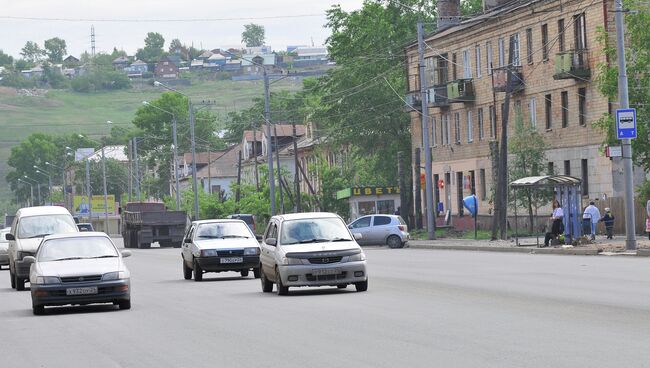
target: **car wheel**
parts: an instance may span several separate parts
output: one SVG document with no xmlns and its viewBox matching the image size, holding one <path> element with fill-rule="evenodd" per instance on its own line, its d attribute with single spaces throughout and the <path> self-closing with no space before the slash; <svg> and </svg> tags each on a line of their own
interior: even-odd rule
<svg viewBox="0 0 650 368">
<path fill-rule="evenodd" d="M 283 296 L 288 294 L 289 287 L 283 285 L 282 282 L 280 275 L 278 270 L 276 268 L 276 288 L 277 294 Z"/>
<path fill-rule="evenodd" d="M 393 249 L 402 247 L 402 242 L 400 237 L 395 235 L 392 235 L 387 238 L 387 245 L 391 248 Z"/>
<path fill-rule="evenodd" d="M 203 275 L 203 271 L 200 266 L 196 260 L 194 260 L 193 267 L 194 276 L 194 280 L 198 282 L 201 281 L 202 281 Z"/>
<path fill-rule="evenodd" d="M 190 280 L 192 277 L 192 269 L 188 267 L 184 259 L 182 259 L 182 261 L 183 275 L 185 280 Z"/>
<path fill-rule="evenodd" d="M 240 272 L 241 276 L 244 277 L 248 277 L 249 273 L 249 270 L 243 270 L 241 271 Z"/>
<path fill-rule="evenodd" d="M 131 309 L 131 303 L 130 299 L 128 300 L 122 300 L 118 302 L 119 309 L 123 310 L 127 310 Z"/>
<path fill-rule="evenodd" d="M 254 278 L 259 278 L 261 277 L 260 268 L 254 268 L 253 271 Z"/>
<path fill-rule="evenodd" d="M 24 279 L 19 277 L 16 274 L 15 279 L 16 291 L 24 291 L 25 289 L 25 281 Z"/>
<path fill-rule="evenodd" d="M 341 289 L 345 289 L 347 286 L 347 284 L 340 284 L 336 286 L 338 287 L 336 288 Z"/>
<path fill-rule="evenodd" d="M 12 273 L 10 269 L 10 280 L 12 289 L 15 289 L 16 288 L 15 277 L 13 273 L 13 271 Z"/>
<path fill-rule="evenodd" d="M 45 307 L 42 305 L 33 305 L 32 310 L 33 308 L 33 314 L 36 315 L 44 315 L 45 313 Z"/>
<path fill-rule="evenodd" d="M 355 287 L 357 292 L 363 292 L 367 291 L 368 287 L 368 281 L 367 279 L 364 281 L 355 283 Z"/>
<path fill-rule="evenodd" d="M 273 283 L 267 279 L 267 277 L 265 273 L 261 270 L 260 271 L 260 278 L 262 287 L 262 291 L 266 293 L 271 292 L 272 292 L 273 288 Z"/>
</svg>

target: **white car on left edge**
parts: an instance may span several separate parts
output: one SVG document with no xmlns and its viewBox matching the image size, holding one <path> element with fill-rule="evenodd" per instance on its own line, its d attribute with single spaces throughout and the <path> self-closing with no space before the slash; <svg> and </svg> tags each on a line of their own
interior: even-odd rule
<svg viewBox="0 0 650 368">
<path fill-rule="evenodd" d="M 204 272 L 223 272 L 230 271 L 239 272 L 242 277 L 247 277 L 252 268 L 255 278 L 259 278 L 260 256 L 260 247 L 255 235 L 244 221 L 236 219 L 215 219 L 209 220 L 194 221 L 188 229 L 184 238 L 181 255 L 184 279 L 191 279 L 193 273 L 195 281 L 202 281 Z"/>
</svg>

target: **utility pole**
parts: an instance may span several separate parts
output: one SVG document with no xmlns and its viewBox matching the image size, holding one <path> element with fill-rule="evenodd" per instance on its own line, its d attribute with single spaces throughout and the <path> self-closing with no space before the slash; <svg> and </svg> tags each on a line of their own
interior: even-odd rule
<svg viewBox="0 0 650 368">
<path fill-rule="evenodd" d="M 237 182 L 236 197 L 236 201 L 237 205 L 239 205 L 241 194 L 240 185 L 241 187 L 241 172 L 242 158 L 242 154 L 241 149 L 238 153 L 238 157 L 237 176 Z"/>
<path fill-rule="evenodd" d="M 622 140 L 622 156 L 624 172 L 625 198 L 625 210 L 626 250 L 636 250 L 636 245 L 634 202 L 633 177 L 632 152 L 631 139 L 627 138 Z M 618 84 L 619 100 L 619 108 L 624 109 L 629 108 L 628 89 L 628 80 L 626 70 L 626 66 L 624 36 L 624 12 L 622 0 L 616 0 L 615 17 L 615 21 L 617 33 Z"/>
<path fill-rule="evenodd" d="M 279 150 L 279 145 L 277 131 L 277 125 L 274 125 L 275 146 L 276 156 L 277 168 L 278 182 L 281 183 L 282 176 L 281 171 L 280 159 Z M 280 186 L 279 194 L 280 202 L 280 214 L 284 214 L 284 198 L 283 191 L 281 185 Z"/>
<path fill-rule="evenodd" d="M 211 152 L 210 147 L 208 142 L 207 150 L 208 156 L 208 192 L 211 196 L 212 194 L 211 175 Z"/>
<path fill-rule="evenodd" d="M 254 136 L 253 148 L 254 170 L 254 174 L 256 189 L 258 192 L 260 191 L 259 180 L 258 164 L 257 157 L 257 148 L 256 127 L 253 126 L 253 123 L 251 123 L 251 127 L 253 130 L 253 138 Z"/>
<path fill-rule="evenodd" d="M 128 146 L 128 156 L 129 160 L 128 167 L 128 178 L 129 176 L 128 185 L 128 201 L 130 202 L 132 201 L 133 181 L 133 167 L 132 169 L 133 164 L 132 159 L 133 161 L 133 150 L 132 141 L 133 140 L 129 139 Z"/>
<path fill-rule="evenodd" d="M 398 170 L 398 177 L 400 192 L 400 198 L 399 215 L 403 217 L 409 213 L 407 203 L 407 196 L 406 179 L 404 175 L 404 162 L 403 151 L 397 152 Z M 408 217 L 405 219 L 408 220 Z"/>
<path fill-rule="evenodd" d="M 133 147 L 135 166 L 135 179 L 136 191 L 136 195 L 138 202 L 142 201 L 141 193 L 140 176 L 139 161 L 138 156 L 137 141 L 137 137 L 133 137 Z"/>
<path fill-rule="evenodd" d="M 192 102 L 190 98 L 188 98 L 189 112 L 190 124 L 191 142 L 192 164 L 192 172 L 194 191 L 194 220 L 199 220 L 200 218 L 199 208 L 198 191 L 199 191 L 197 179 L 196 158 L 195 138 L 194 119 L 193 107 Z"/>
<path fill-rule="evenodd" d="M 422 123 L 423 147 L 425 155 L 425 191 L 426 207 L 427 229 L 429 240 L 435 239 L 435 227 L 433 203 L 432 168 L 432 161 L 430 144 L 429 139 L 429 123 L 428 100 L 427 82 L 425 74 L 424 53 L 424 33 L 423 24 L 420 20 L 417 25 L 418 43 L 419 75 L 422 110 L 421 119 Z M 421 169 L 417 166 L 417 173 Z"/>
<path fill-rule="evenodd" d="M 177 121 L 176 114 L 172 114 L 173 143 L 174 145 L 173 153 L 174 157 L 173 159 L 174 171 L 175 186 L 176 210 L 179 211 L 180 209 L 180 189 L 178 169 L 178 158 L 177 127 Z"/>
<path fill-rule="evenodd" d="M 92 223 L 92 196 L 90 184 L 90 163 L 88 158 L 87 156 L 85 160 L 86 176 L 86 193 L 88 200 L 88 206 L 89 210 L 88 214 L 89 222 Z"/>
<path fill-rule="evenodd" d="M 264 78 L 265 100 L 265 118 L 267 126 L 267 137 L 268 165 L 269 187 L 271 214 L 273 216 L 276 214 L 275 183 L 273 167 L 273 158 L 271 132 L 270 100 L 270 90 L 268 74 L 264 65 L 262 65 Z"/>
<path fill-rule="evenodd" d="M 297 135 L 295 122 L 292 122 L 292 132 L 293 142 L 294 156 L 295 172 L 294 181 L 296 201 L 296 212 L 298 213 L 302 212 L 301 199 L 300 184 L 299 162 L 298 158 Z"/>
<path fill-rule="evenodd" d="M 415 181 L 415 229 L 422 229 L 422 221 L 421 198 L 421 192 L 420 169 L 421 164 L 420 153 L 420 148 L 415 148 L 415 169 L 416 167 L 415 174 L 416 174 Z"/>
<path fill-rule="evenodd" d="M 105 149 L 103 145 L 102 146 L 101 152 L 102 156 L 102 166 L 103 184 L 104 204 L 105 226 L 105 230 L 106 234 L 110 234 L 109 229 L 108 206 L 108 199 L 106 175 L 105 154 Z"/>
</svg>

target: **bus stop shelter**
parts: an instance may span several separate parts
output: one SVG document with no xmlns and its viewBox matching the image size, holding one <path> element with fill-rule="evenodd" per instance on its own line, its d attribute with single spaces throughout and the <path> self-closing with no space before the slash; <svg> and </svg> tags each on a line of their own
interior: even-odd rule
<svg viewBox="0 0 650 368">
<path fill-rule="evenodd" d="M 581 197 L 581 179 L 570 176 L 562 175 L 551 175 L 549 176 L 535 176 L 518 179 L 510 183 L 510 187 L 516 194 L 518 190 L 524 189 L 537 190 L 553 190 L 553 199 L 557 199 L 563 209 L 564 215 L 563 219 L 564 227 L 565 244 L 571 244 L 573 240 L 582 236 L 582 231 L 581 224 L 582 220 Z M 514 213 L 515 217 L 515 233 L 516 245 L 519 246 L 518 223 L 517 206 L 515 205 Z M 533 229 L 537 229 L 535 217 L 533 217 Z M 536 245 L 539 246 L 539 234 L 536 234 Z"/>
</svg>

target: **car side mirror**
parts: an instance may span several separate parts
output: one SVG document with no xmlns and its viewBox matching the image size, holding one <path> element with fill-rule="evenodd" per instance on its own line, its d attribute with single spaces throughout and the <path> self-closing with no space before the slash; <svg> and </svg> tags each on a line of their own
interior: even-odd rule
<svg viewBox="0 0 650 368">
<path fill-rule="evenodd" d="M 36 260 L 34 256 L 26 256 L 23 258 L 23 262 L 28 263 L 26 264 L 31 264 L 35 263 Z"/>
<path fill-rule="evenodd" d="M 191 241 L 192 243 L 191 238 L 186 238 L 185 240 L 184 238 L 184 243 L 191 243 Z"/>
<path fill-rule="evenodd" d="M 363 237 L 364 236 L 360 233 L 354 233 L 353 235 L 355 240 L 361 240 Z"/>
<path fill-rule="evenodd" d="M 5 239 L 9 241 L 11 241 L 15 240 L 15 236 L 13 234 L 9 233 L 8 233 L 6 234 L 5 235 Z"/>
<path fill-rule="evenodd" d="M 256 239 L 259 241 L 261 241 L 263 239 L 262 235 L 256 235 Z"/>
<path fill-rule="evenodd" d="M 121 251 L 121 253 L 122 257 L 127 258 L 125 257 L 130 257 L 132 254 L 132 252 L 128 250 L 125 250 Z"/>
<path fill-rule="evenodd" d="M 353 229 L 353 226 L 352 225 L 348 225 L 349 230 L 350 229 Z"/>
<path fill-rule="evenodd" d="M 265 241 L 266 244 L 270 246 L 277 246 L 277 239 L 275 238 L 267 238 Z"/>
</svg>

